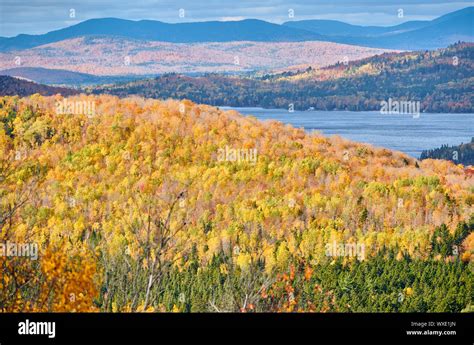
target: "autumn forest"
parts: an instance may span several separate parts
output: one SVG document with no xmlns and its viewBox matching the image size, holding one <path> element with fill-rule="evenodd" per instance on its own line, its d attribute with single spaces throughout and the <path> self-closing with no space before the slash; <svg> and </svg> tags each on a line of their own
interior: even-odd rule
<svg viewBox="0 0 474 345">
<path fill-rule="evenodd" d="M 78 95 L 67 97 L 68 111 L 57 111 L 65 102 L 61 95 L 46 97 L 36 94 L 28 97 L 4 96 L 0 100 L 0 243 L 36 243 L 38 252 L 36 261 L 24 256 L 0 256 L 0 311 L 91 311 L 260 312 L 303 311 L 326 312 L 378 311 L 383 312 L 457 312 L 473 310 L 474 190 L 472 176 L 466 175 L 464 167 L 448 161 L 427 159 L 420 161 L 402 153 L 305 131 L 274 121 L 261 122 L 254 118 L 187 101 Z"/>
</svg>

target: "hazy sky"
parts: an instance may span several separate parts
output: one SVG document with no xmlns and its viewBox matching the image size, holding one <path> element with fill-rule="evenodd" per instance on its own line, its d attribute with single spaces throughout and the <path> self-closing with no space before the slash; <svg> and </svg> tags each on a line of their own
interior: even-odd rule
<svg viewBox="0 0 474 345">
<path fill-rule="evenodd" d="M 123 0 L 71 0 L 67 1 L 49 0 L 0 0 L 0 36 L 14 36 L 21 33 L 39 34 L 72 25 L 88 19 L 106 17 L 113 17 L 137 20 L 142 19 L 151 19 L 169 22 L 202 21 L 209 20 L 236 20 L 248 18 L 256 18 L 278 23 L 290 20 L 316 19 L 333 19 L 361 25 L 394 25 L 409 20 L 429 20 L 449 12 L 473 5 L 473 1 L 456 0 L 452 1 L 434 0 L 296 0 L 289 1 L 277 0 Z M 404 18 L 399 18 L 398 9 L 403 9 Z M 184 9 L 184 18 L 180 17 L 179 9 Z M 293 10 L 294 18 L 289 18 L 289 10 Z M 71 18 L 71 9 L 75 10 L 75 18 Z"/>
</svg>

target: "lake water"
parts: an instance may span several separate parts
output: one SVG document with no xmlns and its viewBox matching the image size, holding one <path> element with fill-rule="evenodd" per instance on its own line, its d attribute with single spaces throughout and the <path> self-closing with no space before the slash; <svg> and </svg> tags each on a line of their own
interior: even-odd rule
<svg viewBox="0 0 474 345">
<path fill-rule="evenodd" d="M 292 125 L 310 132 L 316 130 L 325 135 L 337 135 L 355 141 L 367 143 L 374 145 L 404 152 L 418 159 L 423 150 L 437 148 L 444 144 L 453 145 L 470 142 L 474 134 L 474 114 L 443 114 L 421 113 L 419 118 L 415 118 L 411 115 L 384 115 L 379 112 L 320 111 L 295 111 L 291 113 L 285 109 L 241 108 L 219 107 L 224 110 L 233 109 L 245 115 L 252 115 L 261 120 L 275 120 Z"/>
</svg>

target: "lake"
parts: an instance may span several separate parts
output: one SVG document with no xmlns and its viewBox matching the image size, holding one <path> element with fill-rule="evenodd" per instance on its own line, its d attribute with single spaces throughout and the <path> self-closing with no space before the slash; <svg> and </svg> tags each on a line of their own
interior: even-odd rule
<svg viewBox="0 0 474 345">
<path fill-rule="evenodd" d="M 285 109 L 269 109 L 245 107 L 240 108 L 226 107 L 219 107 L 224 110 L 233 109 L 245 115 L 251 115 L 261 120 L 275 120 L 293 125 L 294 127 L 303 128 L 309 132 L 316 130 L 325 135 L 337 135 L 355 141 L 367 143 L 374 145 L 404 152 L 414 157 L 419 158 L 423 150 L 437 148 L 444 144 L 453 145 L 470 142 L 474 134 L 474 114 L 443 114 L 421 113 L 419 118 L 415 118 L 411 115 L 384 115 L 379 112 L 322 111 L 298 111 L 290 112 Z"/>
</svg>

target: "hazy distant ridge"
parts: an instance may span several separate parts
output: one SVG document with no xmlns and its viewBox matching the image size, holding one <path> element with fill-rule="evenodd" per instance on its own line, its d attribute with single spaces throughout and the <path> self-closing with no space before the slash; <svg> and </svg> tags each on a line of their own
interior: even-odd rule
<svg viewBox="0 0 474 345">
<path fill-rule="evenodd" d="M 150 20 L 135 21 L 113 18 L 91 19 L 69 27 L 53 31 L 40 35 L 27 35 L 23 34 L 10 38 L 0 38 L 0 51 L 22 50 L 68 39 L 91 35 L 117 36 L 142 40 L 181 43 L 246 41 L 269 42 L 289 42 L 312 41 L 317 40 L 374 47 L 398 49 L 431 49 L 443 47 L 458 40 L 469 41 L 474 41 L 474 7 L 467 8 L 447 14 L 431 21 L 410 21 L 392 27 L 359 26 L 331 20 L 308 20 L 287 22 L 281 25 L 254 19 L 249 19 L 238 21 L 217 21 L 182 23 L 173 24 Z"/>
</svg>

